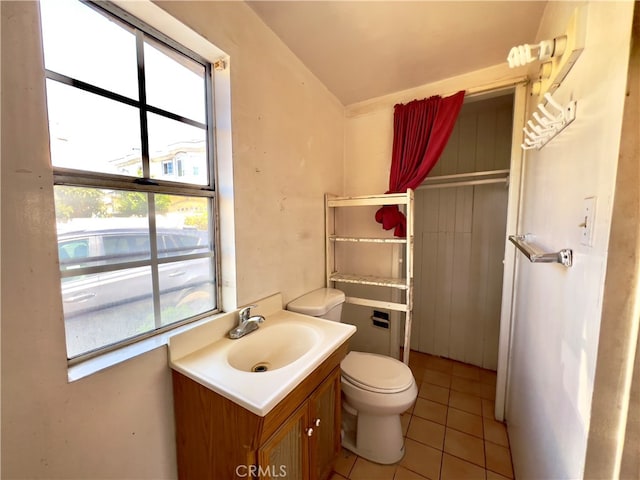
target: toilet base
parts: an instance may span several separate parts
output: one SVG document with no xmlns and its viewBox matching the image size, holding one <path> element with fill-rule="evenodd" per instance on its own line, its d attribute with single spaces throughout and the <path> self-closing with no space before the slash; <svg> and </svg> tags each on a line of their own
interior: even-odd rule
<svg viewBox="0 0 640 480">
<path fill-rule="evenodd" d="M 401 424 L 400 415 L 374 415 L 360 412 L 355 417 L 350 413 L 343 411 L 343 422 L 344 426 L 342 444 L 344 448 L 368 460 L 381 464 L 393 464 L 398 462 L 403 458 L 405 450 Z M 353 427 L 355 422 L 355 430 Z"/>
</svg>

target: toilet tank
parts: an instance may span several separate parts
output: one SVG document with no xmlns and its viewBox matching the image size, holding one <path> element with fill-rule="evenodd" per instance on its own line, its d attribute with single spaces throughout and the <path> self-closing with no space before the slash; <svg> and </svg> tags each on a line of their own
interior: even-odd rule
<svg viewBox="0 0 640 480">
<path fill-rule="evenodd" d="M 345 295 L 342 291 L 331 288 L 321 288 L 308 293 L 294 300 L 287 305 L 287 309 L 294 312 L 329 320 L 340 322 L 341 318 L 342 306 L 345 300 Z"/>
</svg>

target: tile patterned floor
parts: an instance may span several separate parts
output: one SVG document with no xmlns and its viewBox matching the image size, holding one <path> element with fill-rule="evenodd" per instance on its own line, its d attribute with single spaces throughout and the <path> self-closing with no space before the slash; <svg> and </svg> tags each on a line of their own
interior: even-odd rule
<svg viewBox="0 0 640 480">
<path fill-rule="evenodd" d="M 468 479 L 501 480 L 514 479 L 508 436 L 504 424 L 494 420 L 494 405 L 496 376 L 494 372 L 458 362 L 412 351 L 410 357 L 410 366 L 420 388 L 416 403 L 401 417 L 405 436 L 405 456 L 397 465 L 380 465 L 366 460 L 344 449 L 337 460 L 331 480 L 461 480 Z"/>
</svg>

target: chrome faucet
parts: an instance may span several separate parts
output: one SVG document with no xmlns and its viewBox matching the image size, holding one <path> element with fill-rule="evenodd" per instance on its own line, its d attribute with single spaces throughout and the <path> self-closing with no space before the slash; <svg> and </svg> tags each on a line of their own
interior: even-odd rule
<svg viewBox="0 0 640 480">
<path fill-rule="evenodd" d="M 255 315 L 251 316 L 250 308 L 255 308 L 257 305 L 250 305 L 239 310 L 239 322 L 237 326 L 228 332 L 229 339 L 238 339 L 251 332 L 258 329 L 258 324 L 263 322 L 266 319 L 261 315 Z"/>
</svg>

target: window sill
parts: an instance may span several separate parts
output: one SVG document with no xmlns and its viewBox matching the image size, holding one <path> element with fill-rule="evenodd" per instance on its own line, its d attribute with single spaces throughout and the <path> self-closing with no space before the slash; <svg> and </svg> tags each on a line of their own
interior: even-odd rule
<svg viewBox="0 0 640 480">
<path fill-rule="evenodd" d="M 74 382 L 121 363 L 156 349 L 167 345 L 170 337 L 202 325 L 218 318 L 223 317 L 227 313 L 221 312 L 157 335 L 146 338 L 140 341 L 86 360 L 74 365 L 68 367 L 68 382 Z"/>
</svg>

